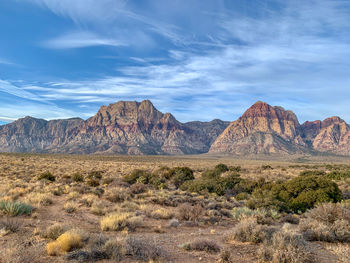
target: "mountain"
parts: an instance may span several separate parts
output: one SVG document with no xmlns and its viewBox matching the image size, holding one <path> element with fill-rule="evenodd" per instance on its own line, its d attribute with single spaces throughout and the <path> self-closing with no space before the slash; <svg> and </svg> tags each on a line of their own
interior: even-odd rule
<svg viewBox="0 0 350 263">
<path fill-rule="evenodd" d="M 295 153 L 307 151 L 306 145 L 301 137 L 299 130 L 299 121 L 293 112 L 284 110 L 282 107 L 273 107 L 263 102 L 259 101 L 252 106 L 237 120 L 231 123 L 215 141 L 211 146 L 209 153 L 253 154 L 286 153 Z"/>
<path fill-rule="evenodd" d="M 309 146 L 318 151 L 323 152 L 331 152 L 339 154 L 343 154 L 347 155 L 350 154 L 350 127 L 345 121 L 338 117 L 334 116 L 335 117 L 328 118 L 323 121 L 318 120 L 311 122 L 306 122 L 301 125 L 302 136 L 305 141 Z"/>
<path fill-rule="evenodd" d="M 28 117 L 0 127 L 0 150 L 4 152 L 36 152 L 88 154 L 92 153 L 117 154 L 195 154 L 208 152 L 211 143 L 229 124 L 218 120 L 209 123 L 185 124 L 178 121 L 169 113 L 164 114 L 157 110 L 149 100 L 140 102 L 122 101 L 100 108 L 96 115 L 85 121 L 80 119 L 48 121 Z"/>
<path fill-rule="evenodd" d="M 138 155 L 149 154 L 153 155 L 164 154 L 172 155 L 208 153 L 215 154 L 249 155 L 254 154 L 289 154 L 304 153 L 311 154 L 326 153 L 346 155 L 350 155 L 350 127 L 345 121 L 338 117 L 327 118 L 323 121 L 308 121 L 300 125 L 298 119 L 294 113 L 277 106 L 272 106 L 264 102 L 258 101 L 253 105 L 237 120 L 230 123 L 216 119 L 209 122 L 196 121 L 184 123 L 178 122 L 172 114 L 159 112 L 149 100 L 140 102 L 132 101 L 122 101 L 106 106 L 102 106 L 96 114 L 87 120 L 77 118 L 47 121 L 30 117 L 26 117 L 9 124 L 0 126 L 0 152 L 70 153 L 75 154 L 121 154 Z"/>
</svg>

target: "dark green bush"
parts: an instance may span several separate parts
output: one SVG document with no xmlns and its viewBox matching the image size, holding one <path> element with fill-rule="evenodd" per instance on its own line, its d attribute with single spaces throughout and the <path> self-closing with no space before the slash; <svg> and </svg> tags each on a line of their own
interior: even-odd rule
<svg viewBox="0 0 350 263">
<path fill-rule="evenodd" d="M 225 172 L 229 171 L 229 169 L 227 165 L 221 163 L 217 165 L 216 165 L 214 169 L 216 171 L 220 174 Z"/>
<path fill-rule="evenodd" d="M 304 170 L 306 171 L 302 171 L 300 174 L 300 176 L 322 176 L 326 174 L 324 171 L 316 170 Z"/>
<path fill-rule="evenodd" d="M 326 177 L 333 180 L 342 180 L 348 178 L 350 178 L 350 171 L 348 170 L 344 170 L 346 171 L 333 171 L 327 174 Z"/>
<path fill-rule="evenodd" d="M 84 178 L 82 174 L 78 173 L 74 173 L 72 176 L 72 180 L 75 182 L 83 182 L 84 180 Z"/>
<path fill-rule="evenodd" d="M 91 179 L 95 179 L 100 180 L 102 177 L 102 173 L 103 173 L 102 171 L 98 171 L 94 170 L 95 171 L 90 171 L 88 174 L 87 178 Z"/>
<path fill-rule="evenodd" d="M 342 194 L 336 183 L 324 177 L 314 176 L 301 176 L 285 182 L 275 183 L 268 183 L 256 188 L 252 194 L 252 198 L 249 200 L 248 204 L 250 208 L 266 207 L 272 207 L 281 211 L 294 212 L 305 212 L 308 208 L 313 208 L 315 204 L 326 202 L 338 202 L 342 200 Z"/>
<path fill-rule="evenodd" d="M 145 184 L 148 184 L 149 180 L 151 176 L 150 172 L 144 170 L 138 169 L 136 169 L 129 174 L 124 176 L 123 179 L 126 182 L 130 184 L 133 184 L 137 182 Z"/>
<path fill-rule="evenodd" d="M 181 187 L 182 190 L 186 190 L 191 192 L 206 193 L 215 193 L 219 195 L 223 195 L 225 194 L 227 190 L 232 189 L 236 186 L 235 185 L 239 183 L 242 179 L 240 178 L 235 174 L 231 174 L 224 177 L 202 177 L 198 179 L 190 181 L 184 183 Z"/>
<path fill-rule="evenodd" d="M 183 183 L 187 181 L 194 180 L 193 170 L 187 167 L 176 167 L 169 170 L 169 175 L 173 184 L 174 184 L 176 188 L 179 188 Z"/>
<path fill-rule="evenodd" d="M 47 171 L 47 172 L 41 174 L 38 178 L 38 180 L 47 180 L 53 182 L 55 181 L 55 177 L 53 176 L 51 172 Z"/>
</svg>

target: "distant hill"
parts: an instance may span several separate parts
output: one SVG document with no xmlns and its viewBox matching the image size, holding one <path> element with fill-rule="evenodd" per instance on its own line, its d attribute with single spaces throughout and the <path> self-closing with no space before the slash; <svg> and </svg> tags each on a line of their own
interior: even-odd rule
<svg viewBox="0 0 350 263">
<path fill-rule="evenodd" d="M 258 102 L 253 105 L 237 120 L 230 123 L 216 119 L 210 122 L 201 122 L 197 121 L 184 123 L 178 122 L 172 114 L 159 112 L 148 99 L 142 102 L 128 101 L 122 101 L 102 107 L 95 115 L 85 121 L 79 118 L 47 121 L 30 117 L 26 117 L 9 124 L 0 126 L 0 152 L 7 152 L 70 153 L 79 154 L 123 154 L 136 155 L 151 154 L 158 155 L 162 154 L 173 155 L 210 153 L 215 154 L 232 154 L 236 155 L 267 154 L 275 153 L 280 154 L 291 154 L 306 153 L 310 154 L 327 153 L 346 155 L 350 155 L 350 132 L 349 125 L 339 117 L 332 117 L 322 121 L 313 121 L 300 124 L 294 113 L 277 106 L 273 107 L 264 102 Z"/>
</svg>

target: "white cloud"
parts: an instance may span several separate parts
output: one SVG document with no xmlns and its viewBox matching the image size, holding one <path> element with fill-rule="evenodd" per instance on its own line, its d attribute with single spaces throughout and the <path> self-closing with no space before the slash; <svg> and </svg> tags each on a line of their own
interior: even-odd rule
<svg viewBox="0 0 350 263">
<path fill-rule="evenodd" d="M 45 42 L 43 44 L 46 48 L 61 49 L 78 48 L 96 46 L 121 46 L 126 45 L 121 41 L 110 38 L 104 38 L 90 32 L 79 31 L 81 32 L 71 32 Z"/>
</svg>

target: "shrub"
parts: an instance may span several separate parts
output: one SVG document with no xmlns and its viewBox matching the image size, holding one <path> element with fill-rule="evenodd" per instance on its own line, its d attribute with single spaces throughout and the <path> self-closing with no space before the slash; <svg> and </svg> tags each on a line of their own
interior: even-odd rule
<svg viewBox="0 0 350 263">
<path fill-rule="evenodd" d="M 229 169 L 227 165 L 221 163 L 217 165 L 216 165 L 214 169 L 216 172 L 220 174 L 225 172 L 229 171 Z"/>
<path fill-rule="evenodd" d="M 148 187 L 143 184 L 137 183 L 136 183 L 132 185 L 131 184 L 130 189 L 131 193 L 136 194 L 140 194 L 146 192 L 147 188 Z"/>
<path fill-rule="evenodd" d="M 204 251 L 212 253 L 215 253 L 220 252 L 221 248 L 222 247 L 215 242 L 216 241 L 205 239 L 198 239 L 190 243 L 184 245 L 185 249 L 188 250 L 193 250 Z"/>
<path fill-rule="evenodd" d="M 82 239 L 80 235 L 79 234 L 72 231 L 68 231 L 70 232 L 66 232 L 58 237 L 56 241 L 51 242 L 47 244 L 46 248 L 48 255 L 52 256 L 56 256 L 59 255 L 64 252 L 68 252 L 73 250 L 74 249 L 81 248 L 82 246 Z"/>
<path fill-rule="evenodd" d="M 156 219 L 169 219 L 173 217 L 173 213 L 172 213 L 166 209 L 162 208 L 159 209 L 155 210 L 151 213 L 151 216 Z"/>
<path fill-rule="evenodd" d="M 61 224 L 57 223 L 53 224 L 55 225 L 50 226 L 44 231 L 40 233 L 40 236 L 44 238 L 55 240 L 61 235 L 65 232 L 67 231 L 67 227 Z"/>
<path fill-rule="evenodd" d="M 163 248 L 161 244 L 154 239 L 143 238 L 135 237 L 129 237 L 126 241 L 126 254 L 134 258 L 134 259 L 146 261 L 163 261 L 167 262 L 169 258 L 167 251 Z"/>
<path fill-rule="evenodd" d="M 90 171 L 87 176 L 87 178 L 92 179 L 98 180 L 102 179 L 102 173 L 103 173 L 102 171 L 98 171 L 94 170 L 95 171 Z"/>
<path fill-rule="evenodd" d="M 201 178 L 194 180 L 189 181 L 184 183 L 181 188 L 182 190 L 186 190 L 191 192 L 206 193 L 215 193 L 218 195 L 224 195 L 228 189 L 233 189 L 235 185 L 239 183 L 242 179 L 240 178 L 235 174 L 230 174 L 224 177 L 212 177 L 207 175 L 209 174 L 205 174 Z"/>
<path fill-rule="evenodd" d="M 113 213 L 102 218 L 101 223 L 100 221 L 101 229 L 104 231 L 120 231 L 126 228 L 132 231 L 139 227 L 143 225 L 143 219 L 140 217 L 135 217 L 130 213 Z"/>
<path fill-rule="evenodd" d="M 313 209 L 308 211 L 305 215 L 306 218 L 304 218 L 300 221 L 299 230 L 304 234 L 305 238 L 311 241 L 341 242 L 350 242 L 350 208 L 343 204 L 337 204 L 329 203 L 327 204 L 322 204 Z"/>
<path fill-rule="evenodd" d="M 55 177 L 53 176 L 51 172 L 47 171 L 47 172 L 41 174 L 38 178 L 38 180 L 47 180 L 53 182 L 55 181 Z"/>
<path fill-rule="evenodd" d="M 342 198 L 342 193 L 336 184 L 328 179 L 323 177 L 313 176 L 305 176 L 301 177 L 297 177 L 291 180 L 281 183 L 268 183 L 256 188 L 252 193 L 252 197 L 248 203 L 249 208 L 268 207 L 273 207 L 281 211 L 291 212 L 304 212 L 319 203 L 328 202 L 339 202 Z"/>
<path fill-rule="evenodd" d="M 10 232 L 14 233 L 18 231 L 21 225 L 21 222 L 19 220 L 11 218 L 5 218 L 7 219 L 2 219 L 0 222 L 0 233 L 3 230 L 7 232 L 7 233 Z"/>
<path fill-rule="evenodd" d="M 326 177 L 332 180 L 341 180 L 345 179 L 350 178 L 350 170 L 345 170 L 347 171 L 333 171 L 327 174 Z"/>
<path fill-rule="evenodd" d="M 188 203 L 184 203 L 178 207 L 178 215 L 180 220 L 193 221 L 195 222 L 199 220 L 200 217 L 203 213 L 203 208 L 199 205 L 198 204 L 193 206 Z"/>
<path fill-rule="evenodd" d="M 25 203 L 18 202 L 4 201 L 0 201 L 0 211 L 5 214 L 11 216 L 25 215 L 29 215 L 32 213 L 33 209 L 34 208 L 30 205 Z"/>
<path fill-rule="evenodd" d="M 64 209 L 67 213 L 71 213 L 75 212 L 78 208 L 77 204 L 73 202 L 68 202 L 64 204 Z"/>
<path fill-rule="evenodd" d="M 286 263 L 307 263 L 316 262 L 311 252 L 309 247 L 306 242 L 301 235 L 295 232 L 290 229 L 288 223 L 282 227 L 282 229 L 274 233 L 270 239 L 266 239 L 263 245 L 258 252 L 260 259 L 270 262 L 275 263 L 285 262 Z"/>
<path fill-rule="evenodd" d="M 74 173 L 72 176 L 72 180 L 75 182 L 83 182 L 84 180 L 84 178 L 82 174 L 78 173 Z"/>
<path fill-rule="evenodd" d="M 147 184 L 151 175 L 148 171 L 143 170 L 139 169 L 136 169 L 129 174 L 124 176 L 123 179 L 126 182 L 130 184 L 133 184 L 137 182 Z"/>
<path fill-rule="evenodd" d="M 258 224 L 257 219 L 258 218 L 252 217 L 246 217 L 239 222 L 227 236 L 226 239 L 227 241 L 236 240 L 243 242 L 261 243 L 269 232 L 267 231 L 271 231 L 274 229 Z"/>
<path fill-rule="evenodd" d="M 120 262 L 124 257 L 126 253 L 123 242 L 117 239 L 113 239 L 107 241 L 104 246 L 104 250 L 108 256 L 108 258 L 113 260 L 116 262 Z"/>
<path fill-rule="evenodd" d="M 99 181 L 95 179 L 91 179 L 87 180 L 87 185 L 92 187 L 96 187 L 100 185 Z"/>
<path fill-rule="evenodd" d="M 306 171 L 302 171 L 300 174 L 300 176 L 322 176 L 326 174 L 325 171 L 315 170 L 304 170 Z"/>
<path fill-rule="evenodd" d="M 128 199 L 129 195 L 128 190 L 120 187 L 114 187 L 116 188 L 108 189 L 105 194 L 105 198 L 111 202 L 117 203 L 118 202 L 122 202 Z"/>
<path fill-rule="evenodd" d="M 169 174 L 172 179 L 172 181 L 176 188 L 179 188 L 183 183 L 187 181 L 194 180 L 193 170 L 187 167 L 177 167 L 170 169 Z"/>
</svg>

